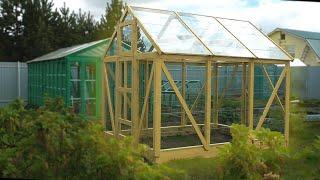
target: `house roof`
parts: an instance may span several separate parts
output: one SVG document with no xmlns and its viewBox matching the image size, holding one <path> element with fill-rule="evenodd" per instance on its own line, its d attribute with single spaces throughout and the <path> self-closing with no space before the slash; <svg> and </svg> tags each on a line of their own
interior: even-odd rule
<svg viewBox="0 0 320 180">
<path fill-rule="evenodd" d="M 300 38 L 304 39 L 307 43 L 313 50 L 320 59 L 320 34 L 319 32 L 315 32 L 307 31 L 298 30 L 283 28 L 278 28 L 276 29 L 270 33 L 268 34 L 270 35 L 274 33 L 275 32 L 279 31 L 283 31 L 293 35 Z"/>
<path fill-rule="evenodd" d="M 297 58 L 294 59 L 294 60 L 290 62 L 290 66 L 293 67 L 303 67 L 307 66 L 304 62 Z M 275 66 L 281 67 L 285 66 L 283 64 L 279 64 Z"/>
<path fill-rule="evenodd" d="M 29 63 L 41 61 L 53 60 L 58 59 L 71 55 L 82 52 L 83 50 L 95 47 L 97 45 L 101 44 L 106 46 L 109 39 L 102 39 L 104 40 L 100 40 L 83 44 L 73 46 L 59 49 L 57 50 L 41 56 L 31 60 L 26 63 Z M 93 52 L 94 53 L 90 52 L 92 54 L 86 53 L 90 56 L 103 56 L 102 52 L 93 51 Z"/>
<path fill-rule="evenodd" d="M 293 60 L 291 56 L 289 55 L 275 44 L 271 40 L 249 21 L 239 20 L 203 15 L 172 11 L 129 6 L 129 14 L 123 20 L 134 17 L 138 20 L 140 33 L 143 38 L 142 40 L 144 44 L 151 44 L 146 41 L 149 40 L 158 53 L 169 54 L 197 55 L 206 56 L 240 57 L 259 59 L 286 60 Z M 128 32 L 123 34 L 130 34 L 129 29 Z"/>
</svg>

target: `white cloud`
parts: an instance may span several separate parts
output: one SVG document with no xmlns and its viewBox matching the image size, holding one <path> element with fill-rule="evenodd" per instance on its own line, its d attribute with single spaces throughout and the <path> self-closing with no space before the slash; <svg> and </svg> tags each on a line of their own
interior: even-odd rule
<svg viewBox="0 0 320 180">
<path fill-rule="evenodd" d="M 279 27 L 306 30 L 309 31 L 316 31 L 320 32 L 320 23 L 317 22 L 317 18 L 320 17 L 320 3 L 310 2 L 296 2 L 290 1 L 268 0 L 253 1 L 247 0 L 182 0 L 138 0 L 125 0 L 130 5 L 161 9 L 165 9 L 179 11 L 223 17 L 248 20 L 262 29 L 266 32 L 269 32 L 275 28 Z M 104 12 L 107 1 L 97 0 L 68 0 L 66 4 L 68 6 L 72 9 L 77 11 L 80 8 L 86 11 L 90 11 L 98 19 Z M 62 7 L 64 0 L 53 0 L 57 7 Z"/>
</svg>

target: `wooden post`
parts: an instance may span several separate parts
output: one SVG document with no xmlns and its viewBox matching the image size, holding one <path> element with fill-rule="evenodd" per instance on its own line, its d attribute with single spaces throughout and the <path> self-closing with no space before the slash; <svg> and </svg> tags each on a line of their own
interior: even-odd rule
<svg viewBox="0 0 320 180">
<path fill-rule="evenodd" d="M 122 109 L 122 105 L 123 101 L 122 95 L 119 90 L 120 87 L 122 87 L 122 69 L 120 59 L 117 59 L 116 62 L 115 81 L 116 94 L 115 101 L 115 137 L 118 138 L 120 133 L 121 133 L 121 125 L 120 121 Z M 118 24 L 117 26 L 117 48 L 117 52 L 121 54 L 121 45 L 122 39 L 120 26 Z"/>
<path fill-rule="evenodd" d="M 140 118 L 139 117 L 140 108 L 139 97 L 139 62 L 136 58 L 137 46 L 137 34 L 138 36 L 137 29 L 137 24 L 135 20 L 134 20 L 131 26 L 132 28 L 132 45 L 131 49 L 133 58 L 132 59 L 132 81 L 131 86 L 132 90 L 131 99 L 131 109 L 132 133 L 134 140 L 135 144 L 138 144 L 139 139 L 138 135 L 139 129 L 139 123 Z"/>
<path fill-rule="evenodd" d="M 182 85 L 181 83 L 182 87 L 182 96 L 185 100 L 186 92 L 186 63 L 184 62 L 182 64 L 181 77 Z M 185 126 L 186 124 L 186 115 L 184 110 L 181 106 L 181 126 Z"/>
<path fill-rule="evenodd" d="M 218 90 L 219 92 L 218 85 L 218 65 L 216 62 L 214 65 L 213 77 L 214 75 L 214 87 L 213 92 L 214 90 L 213 101 L 213 119 L 214 127 L 217 127 L 218 125 L 218 117 L 219 119 L 218 114 L 219 110 L 218 109 L 218 93 L 219 95 Z"/>
<path fill-rule="evenodd" d="M 124 97 L 123 102 L 124 100 L 123 107 L 123 113 L 124 119 L 126 119 L 127 121 L 128 117 L 128 97 L 127 92 L 124 92 L 123 95 L 123 99 Z M 123 76 L 124 82 L 123 87 L 126 88 L 128 87 L 128 64 L 126 63 L 129 63 L 125 61 L 124 63 L 123 61 L 123 74 L 124 78 Z"/>
<path fill-rule="evenodd" d="M 149 62 L 147 61 L 145 61 L 145 90 L 147 91 L 149 80 Z M 145 110 L 146 112 L 144 117 L 143 126 L 143 127 L 147 129 L 148 127 L 148 123 L 149 107 L 149 100 L 147 100 L 146 106 L 146 110 Z M 144 98 L 148 98 L 150 97 L 146 97 Z"/>
<path fill-rule="evenodd" d="M 287 69 L 286 72 L 286 76 L 285 93 L 285 126 L 285 141 L 287 147 L 289 144 L 289 128 L 290 110 L 290 97 L 291 81 L 290 66 L 290 62 L 286 63 L 285 68 Z"/>
<path fill-rule="evenodd" d="M 246 105 L 247 97 L 247 91 L 246 93 L 247 87 L 247 75 L 246 70 L 247 72 L 246 63 L 242 63 L 242 92 L 241 101 L 242 99 L 241 106 L 241 123 L 247 125 L 246 116 L 246 112 L 247 106 L 246 108 L 247 103 Z"/>
<path fill-rule="evenodd" d="M 154 80 L 153 78 L 154 89 L 153 116 L 153 145 L 155 161 L 157 162 L 158 158 L 159 160 L 161 145 L 161 86 L 162 82 L 161 73 L 162 72 L 161 70 L 162 60 L 160 59 L 155 61 L 154 62 Z"/>
<path fill-rule="evenodd" d="M 121 69 L 123 69 L 119 66 L 121 66 L 120 61 L 116 61 L 116 65 L 115 80 L 115 86 L 116 90 L 115 103 L 115 137 L 118 138 L 121 130 L 121 123 L 120 125 L 119 120 L 121 117 L 122 100 L 122 96 L 119 90 L 118 90 L 121 86 L 122 82 L 121 77 Z"/>
<path fill-rule="evenodd" d="M 211 72 L 212 68 L 211 65 L 211 61 L 207 61 L 206 66 L 206 82 L 205 99 L 205 120 L 204 124 L 205 132 L 205 137 L 207 144 L 208 148 L 210 144 L 211 128 L 211 76 L 212 76 Z"/>
<path fill-rule="evenodd" d="M 249 70 L 248 79 L 249 77 L 248 84 L 248 116 L 247 114 L 249 127 L 251 129 L 253 129 L 253 119 L 254 97 L 254 62 L 252 61 L 253 62 L 249 62 Z"/>
</svg>

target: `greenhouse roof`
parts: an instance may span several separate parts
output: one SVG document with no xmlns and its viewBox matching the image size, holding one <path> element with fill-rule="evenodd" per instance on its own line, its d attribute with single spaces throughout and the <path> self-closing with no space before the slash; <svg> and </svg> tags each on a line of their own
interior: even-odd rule
<svg viewBox="0 0 320 180">
<path fill-rule="evenodd" d="M 88 52 L 87 55 L 92 56 L 103 56 L 107 43 L 110 40 L 108 39 L 102 39 L 104 40 L 100 40 L 83 44 L 73 46 L 59 49 L 50 53 L 44 55 L 36 58 L 30 61 L 28 61 L 28 63 L 33 62 L 42 61 L 53 60 L 61 58 L 78 53 L 82 52 L 83 50 L 95 47 L 96 45 L 103 44 L 105 45 L 103 49 L 102 47 L 103 52 L 99 52 L 102 50 L 93 51 L 93 54 L 92 51 L 90 55 Z"/>
<path fill-rule="evenodd" d="M 251 23 L 247 21 L 230 19 L 210 16 L 162 10 L 144 8 L 140 7 L 129 7 L 129 13 L 137 18 L 138 24 L 143 27 L 144 33 L 149 35 L 152 39 L 151 42 L 159 48 L 162 53 L 171 54 L 188 54 L 197 55 L 220 56 L 240 57 L 264 59 L 287 60 L 292 60 L 292 58 Z M 128 19 L 129 15 L 125 18 Z"/>
</svg>

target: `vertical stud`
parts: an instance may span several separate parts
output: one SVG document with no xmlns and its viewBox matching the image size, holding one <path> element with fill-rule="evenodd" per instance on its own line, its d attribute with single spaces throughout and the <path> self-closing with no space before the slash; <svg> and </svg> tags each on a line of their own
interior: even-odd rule
<svg viewBox="0 0 320 180">
<path fill-rule="evenodd" d="M 247 106 L 246 108 L 247 92 L 246 94 L 247 86 L 247 75 L 246 70 L 247 72 L 246 64 L 244 63 L 242 63 L 242 91 L 241 95 L 242 93 L 241 99 L 242 103 L 241 101 L 241 122 L 242 124 L 246 124 L 247 123 L 246 120 L 246 112 Z"/>
<path fill-rule="evenodd" d="M 182 96 L 185 100 L 186 96 L 185 98 L 186 94 L 186 72 L 187 74 L 186 70 L 187 72 L 186 68 L 186 64 L 184 61 L 182 64 L 181 78 L 182 84 L 181 82 L 182 88 Z M 181 106 L 181 126 L 185 126 L 186 124 L 186 115 L 184 110 Z"/>
<path fill-rule="evenodd" d="M 254 95 L 254 62 L 249 62 L 249 74 L 248 79 L 249 77 L 248 88 L 248 118 L 249 128 L 252 129 L 253 129 L 253 117 Z"/>
<path fill-rule="evenodd" d="M 207 144 L 208 148 L 210 144 L 211 128 L 211 80 L 212 72 L 211 74 L 212 69 L 211 65 L 211 61 L 207 61 L 206 66 L 206 82 L 205 99 L 205 123 L 204 121 L 205 129 L 205 137 Z"/>
<path fill-rule="evenodd" d="M 290 110 L 290 98 L 291 80 L 290 65 L 289 61 L 287 64 L 286 62 L 285 68 L 287 69 L 286 72 L 286 76 L 285 93 L 285 141 L 287 147 L 289 144 L 289 128 Z"/>
<path fill-rule="evenodd" d="M 218 125 L 218 96 L 219 93 L 217 92 L 219 91 L 218 88 L 218 65 L 219 64 L 215 63 L 213 69 L 214 70 L 213 73 L 214 79 L 213 77 L 214 81 L 214 87 L 213 92 L 214 90 L 213 103 L 213 117 L 214 127 L 217 127 Z"/>
<path fill-rule="evenodd" d="M 161 145 L 161 83 L 161 61 L 160 59 L 155 61 L 154 62 L 154 91 L 153 118 L 153 146 L 155 159 L 156 163 L 158 158 L 159 160 Z"/>
</svg>

